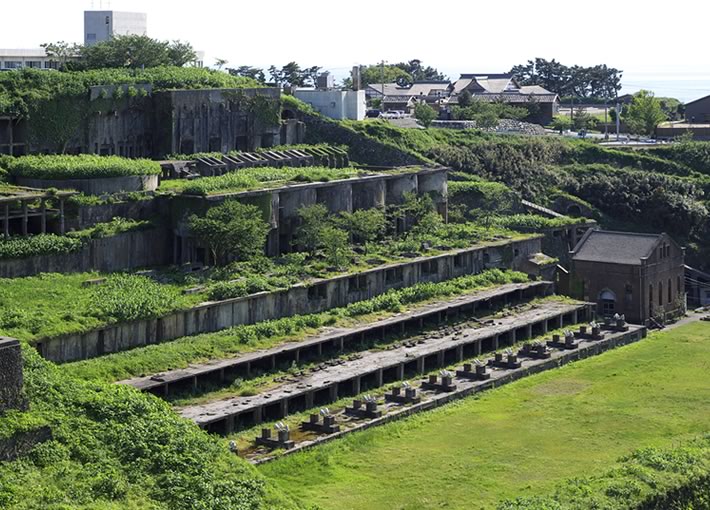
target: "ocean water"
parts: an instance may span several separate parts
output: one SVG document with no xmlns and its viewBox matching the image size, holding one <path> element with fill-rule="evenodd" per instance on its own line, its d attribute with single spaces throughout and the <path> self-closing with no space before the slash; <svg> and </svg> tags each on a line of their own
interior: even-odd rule
<svg viewBox="0 0 710 510">
<path fill-rule="evenodd" d="M 623 73 L 621 94 L 634 93 L 642 89 L 651 90 L 659 97 L 671 97 L 676 98 L 685 103 L 705 96 L 710 95 L 710 73 L 681 73 L 677 74 L 667 73 L 640 73 L 636 74 L 630 73 Z"/>
</svg>

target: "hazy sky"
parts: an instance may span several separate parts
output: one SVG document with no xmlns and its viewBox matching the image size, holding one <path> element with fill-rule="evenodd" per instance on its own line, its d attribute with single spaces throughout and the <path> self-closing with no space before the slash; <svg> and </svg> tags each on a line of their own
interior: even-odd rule
<svg viewBox="0 0 710 510">
<path fill-rule="evenodd" d="M 383 59 L 392 63 L 417 58 L 455 78 L 461 72 L 502 72 L 533 57 L 554 58 L 568 65 L 592 65 L 602 63 L 624 70 L 625 91 L 654 87 L 659 94 L 689 99 L 710 93 L 710 39 L 703 25 L 710 17 L 710 2 L 703 0 L 675 0 L 671 3 L 654 0 L 619 0 L 612 2 L 501 0 L 493 1 L 469 0 L 389 2 L 320 0 L 225 1 L 221 0 L 116 0 L 99 2 L 88 0 L 4 0 L 0 16 L 0 48 L 36 47 L 43 42 L 61 40 L 83 42 L 83 10 L 94 8 L 148 12 L 148 34 L 155 38 L 189 40 L 195 48 L 206 51 L 208 65 L 217 57 L 230 60 L 228 66 L 247 64 L 265 67 L 295 60 L 303 66 L 320 65 L 343 77 L 353 65 L 374 63 Z"/>
</svg>

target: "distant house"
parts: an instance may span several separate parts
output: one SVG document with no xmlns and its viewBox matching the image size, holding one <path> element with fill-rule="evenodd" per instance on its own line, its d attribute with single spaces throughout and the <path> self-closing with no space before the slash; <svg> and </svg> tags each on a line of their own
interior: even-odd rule
<svg viewBox="0 0 710 510">
<path fill-rule="evenodd" d="M 710 124 L 710 95 L 706 96 L 685 104 L 685 118 L 687 123 L 694 124 Z"/>
<path fill-rule="evenodd" d="M 449 96 L 448 89 L 450 82 L 448 81 L 428 80 L 430 81 L 418 81 L 404 86 L 396 83 L 374 84 L 369 84 L 365 91 L 368 100 L 374 99 L 378 99 L 382 100 L 382 107 L 384 111 L 393 110 L 398 110 L 407 111 L 413 109 L 417 102 L 424 102 L 438 109 L 442 101 Z"/>
<path fill-rule="evenodd" d="M 528 86 L 520 86 L 511 74 L 462 74 L 459 79 L 450 85 L 447 103 L 451 106 L 457 106 L 459 95 L 468 90 L 474 100 L 510 103 L 516 106 L 522 106 L 537 104 L 537 109 L 530 121 L 545 125 L 551 123 L 559 108 L 559 98 L 557 94 L 549 91 L 538 85 Z"/>
<path fill-rule="evenodd" d="M 573 297 L 597 303 L 598 315 L 611 316 L 617 313 L 624 314 L 629 322 L 645 324 L 652 318 L 659 320 L 682 312 L 685 305 L 685 279 L 684 250 L 665 234 L 645 234 L 596 230 L 588 230 L 571 252 L 570 293 Z"/>
</svg>

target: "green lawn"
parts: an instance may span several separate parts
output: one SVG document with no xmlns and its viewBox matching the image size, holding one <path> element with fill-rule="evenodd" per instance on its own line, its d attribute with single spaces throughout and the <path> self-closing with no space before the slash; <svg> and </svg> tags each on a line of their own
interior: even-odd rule
<svg viewBox="0 0 710 510">
<path fill-rule="evenodd" d="M 669 447 L 673 441 L 685 440 L 710 430 L 710 385 L 706 384 L 710 353 L 710 323 L 694 323 L 675 330 L 654 334 L 641 342 L 549 372 L 527 378 L 510 385 L 400 422 L 362 432 L 332 443 L 264 465 L 261 471 L 293 496 L 309 504 L 318 504 L 324 509 L 493 508 L 501 499 L 548 493 L 566 479 L 606 471 L 619 457 L 646 446 Z"/>
</svg>

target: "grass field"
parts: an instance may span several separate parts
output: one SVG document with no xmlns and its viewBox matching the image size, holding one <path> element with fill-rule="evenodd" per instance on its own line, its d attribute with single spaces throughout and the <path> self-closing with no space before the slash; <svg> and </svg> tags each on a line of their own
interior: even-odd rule
<svg viewBox="0 0 710 510">
<path fill-rule="evenodd" d="M 710 323 L 694 323 L 671 331 L 655 334 L 638 343 L 549 372 L 526 378 L 511 385 L 399 422 L 362 432 L 332 443 L 264 465 L 261 472 L 293 496 L 307 504 L 316 504 L 325 509 L 494 508 L 502 499 L 548 493 L 569 478 L 593 474 L 611 468 L 620 457 L 645 446 L 667 447 L 710 430 L 710 385 L 706 382 L 710 357 Z"/>
</svg>

